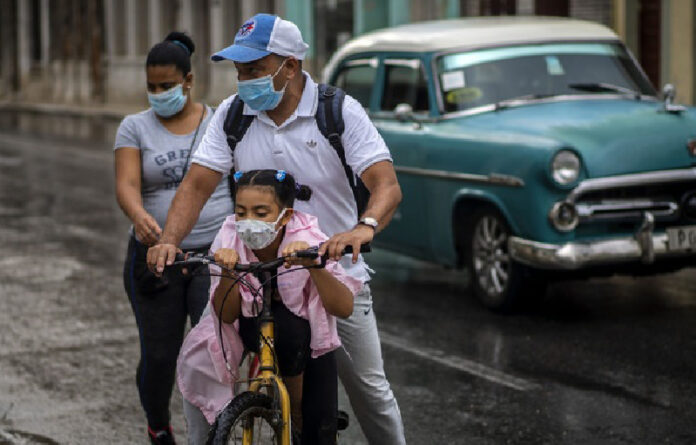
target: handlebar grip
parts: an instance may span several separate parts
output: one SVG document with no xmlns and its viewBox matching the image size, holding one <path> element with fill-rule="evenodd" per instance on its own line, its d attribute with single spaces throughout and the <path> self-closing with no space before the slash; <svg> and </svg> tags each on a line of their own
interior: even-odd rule
<svg viewBox="0 0 696 445">
<path fill-rule="evenodd" d="M 371 252 L 371 244 L 367 243 L 366 244 L 362 244 L 360 247 L 360 253 L 367 253 Z M 344 250 L 344 254 L 352 254 L 353 250 L 352 246 L 347 246 Z"/>
<path fill-rule="evenodd" d="M 295 252 L 295 256 L 299 258 L 304 258 L 315 259 L 319 256 L 317 251 L 303 250 L 305 251 L 299 251 Z"/>
</svg>

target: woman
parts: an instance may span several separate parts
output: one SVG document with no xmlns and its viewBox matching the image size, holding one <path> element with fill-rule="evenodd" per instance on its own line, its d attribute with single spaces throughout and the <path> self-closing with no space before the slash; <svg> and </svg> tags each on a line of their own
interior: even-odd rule
<svg viewBox="0 0 696 445">
<path fill-rule="evenodd" d="M 202 137 L 213 113 L 206 105 L 194 102 L 191 97 L 193 82 L 190 57 L 195 47 L 191 39 L 183 33 L 171 32 L 164 41 L 152 47 L 146 59 L 147 91 L 151 109 L 125 117 L 118 130 L 115 143 L 116 194 L 119 205 L 132 223 L 132 227 L 124 271 L 124 282 L 139 329 L 141 356 L 136 375 L 140 400 L 147 418 L 149 438 L 153 444 L 175 444 L 170 424 L 169 404 L 175 376 L 176 359 L 181 346 L 187 317 L 193 326 L 197 323 L 208 301 L 209 277 L 194 273 L 183 274 L 169 269 L 160 279 L 147 270 L 146 259 L 147 248 L 158 240 L 165 222 L 168 210 L 177 188 L 188 169 L 191 157 Z M 233 212 L 225 176 L 203 209 L 195 227 L 180 246 L 187 251 L 207 252 L 209 247 L 226 216 Z"/>
</svg>

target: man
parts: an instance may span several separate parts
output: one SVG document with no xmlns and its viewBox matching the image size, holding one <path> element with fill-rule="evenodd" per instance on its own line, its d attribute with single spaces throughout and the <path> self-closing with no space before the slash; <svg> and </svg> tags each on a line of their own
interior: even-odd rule
<svg viewBox="0 0 696 445">
<path fill-rule="evenodd" d="M 354 196 L 337 153 L 320 131 L 315 118 L 319 95 L 317 85 L 300 66 L 308 48 L 295 24 L 272 15 L 258 14 L 242 25 L 232 45 L 213 55 L 213 61 L 232 60 L 237 70 L 239 95 L 245 102 L 243 114 L 255 117 L 232 154 L 222 125 L 235 95 L 229 97 L 219 106 L 192 161 L 190 169 L 178 190 L 169 211 L 165 228 L 159 243 L 148 251 L 148 264 L 157 274 L 173 262 L 177 246 L 195 224 L 201 209 L 225 173 L 231 170 L 280 169 L 290 171 L 299 182 L 313 188 L 311 201 L 297 203 L 297 209 L 317 216 L 322 230 L 331 237 L 322 247 L 320 253 L 340 261 L 348 273 L 367 283 L 356 297 L 353 316 L 337 323 L 344 349 L 337 351 L 338 372 L 363 431 L 371 444 L 405 444 L 402 421 L 397 403 L 385 377 L 375 316 L 371 308 L 368 268 L 358 253 L 360 244 L 371 242 L 374 235 L 388 224 L 401 199 L 401 192 L 387 147 L 359 103 L 349 96 L 345 97 L 342 112 L 345 128 L 341 138 L 347 164 L 363 181 L 371 195 L 363 215 L 358 215 Z M 346 246 L 353 246 L 354 253 L 345 257 L 340 254 Z"/>
</svg>

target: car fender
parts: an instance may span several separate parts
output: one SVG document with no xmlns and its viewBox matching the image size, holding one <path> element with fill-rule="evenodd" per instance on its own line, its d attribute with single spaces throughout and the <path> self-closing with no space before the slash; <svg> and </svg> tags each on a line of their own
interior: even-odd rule
<svg viewBox="0 0 696 445">
<path fill-rule="evenodd" d="M 517 225 L 503 201 L 493 193 L 479 188 L 463 187 L 453 194 L 449 202 L 449 212 L 447 216 L 432 211 L 431 215 L 432 239 L 433 252 L 439 252 L 437 261 L 450 266 L 457 266 L 461 265 L 460 253 L 457 246 L 458 242 L 457 236 L 463 224 L 461 220 L 456 221 L 462 217 L 466 219 L 466 215 L 457 215 L 458 210 L 462 204 L 470 203 L 472 209 L 482 205 L 490 206 L 498 210 L 506 220 L 513 233 L 519 233 Z"/>
</svg>

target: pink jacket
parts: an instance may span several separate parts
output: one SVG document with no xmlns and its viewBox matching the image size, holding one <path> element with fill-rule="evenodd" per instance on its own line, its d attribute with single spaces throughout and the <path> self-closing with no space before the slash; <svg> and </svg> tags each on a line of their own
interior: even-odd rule
<svg viewBox="0 0 696 445">
<path fill-rule="evenodd" d="M 232 388 L 238 377 L 238 367 L 243 351 L 243 345 L 238 333 L 237 324 L 222 324 L 222 338 L 218 337 L 219 322 L 216 314 L 211 313 L 200 320 L 187 336 L 181 348 L 177 366 L 177 383 L 185 399 L 201 409 L 207 420 L 212 423 L 218 413 L 233 396 Z M 335 317 L 329 314 L 324 308 L 317 290 L 307 270 L 298 270 L 278 276 L 278 288 L 282 301 L 291 312 L 309 321 L 311 332 L 310 346 L 313 358 L 340 347 Z M 286 227 L 285 236 L 279 248 L 279 253 L 289 242 L 304 241 L 313 247 L 328 238 L 320 231 L 316 217 L 296 211 Z M 259 260 L 236 235 L 234 214 L 225 220 L 211 247 L 211 253 L 223 247 L 236 249 L 242 264 Z M 327 262 L 326 268 L 355 294 L 359 291 L 363 283 L 347 274 L 337 262 Z M 247 288 L 240 286 L 243 315 L 249 317 L 254 315 L 252 311 L 254 295 Z M 211 277 L 210 294 L 211 301 L 219 281 L 219 277 Z M 258 289 L 260 284 L 251 274 L 245 278 Z M 219 341 L 224 342 L 229 371 L 225 363 Z M 211 273 L 218 274 L 220 269 L 211 265 Z"/>
</svg>

